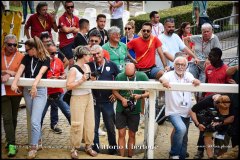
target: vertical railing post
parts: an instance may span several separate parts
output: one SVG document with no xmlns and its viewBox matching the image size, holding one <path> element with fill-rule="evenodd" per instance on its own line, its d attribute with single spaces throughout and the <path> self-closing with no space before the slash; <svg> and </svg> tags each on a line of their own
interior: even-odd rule
<svg viewBox="0 0 240 160">
<path fill-rule="evenodd" d="M 149 93 L 150 93 L 149 96 L 149 113 L 148 126 L 148 130 L 147 145 L 148 143 L 147 150 L 148 148 L 147 154 L 147 158 L 149 159 L 153 159 L 154 157 L 154 132 L 155 116 L 155 105 L 156 95 L 156 91 L 154 90 L 150 90 Z"/>
</svg>

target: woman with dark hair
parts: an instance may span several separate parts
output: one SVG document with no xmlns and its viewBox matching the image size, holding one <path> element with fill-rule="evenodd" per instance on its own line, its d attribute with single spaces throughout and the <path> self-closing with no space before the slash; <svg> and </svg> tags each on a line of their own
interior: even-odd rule
<svg viewBox="0 0 240 160">
<path fill-rule="evenodd" d="M 19 89 L 17 84 L 20 77 L 24 72 L 26 78 L 33 78 L 34 80 L 32 86 L 28 86 L 24 87 L 23 92 L 24 98 L 26 105 L 27 113 L 30 117 L 31 125 L 31 138 L 29 150 L 28 154 L 28 158 L 35 158 L 38 150 L 42 149 L 41 130 L 41 121 L 42 113 L 46 104 L 47 100 L 47 87 L 37 87 L 37 86 L 41 79 L 47 79 L 47 71 L 50 66 L 50 57 L 48 52 L 39 38 L 35 36 L 35 37 L 30 39 L 25 42 L 25 48 L 27 53 L 24 57 L 18 70 L 11 86 L 11 90 L 17 92 Z"/>
<path fill-rule="evenodd" d="M 188 22 L 183 22 L 180 27 L 178 31 L 179 38 L 180 37 L 183 41 L 183 37 L 184 38 L 188 36 L 191 36 L 192 35 L 191 32 L 190 23 Z M 194 50 L 194 43 L 192 42 L 190 42 L 188 48 L 192 50 L 193 52 Z M 188 61 L 191 61 L 192 57 L 190 56 L 187 57 Z"/>
<path fill-rule="evenodd" d="M 94 157 L 97 156 L 97 152 L 92 149 L 92 146 L 94 138 L 94 129 L 95 127 L 93 98 L 91 89 L 84 89 L 76 88 L 86 81 L 91 78 L 90 75 L 91 70 L 88 64 L 85 63 L 89 62 L 91 53 L 87 47 L 79 46 L 75 48 L 75 55 L 76 63 L 70 69 L 67 78 L 66 87 L 68 90 L 72 90 L 72 95 L 70 101 L 71 126 L 70 133 L 70 141 L 72 149 L 71 152 L 71 158 L 78 159 L 77 149 L 80 148 L 82 139 L 84 134 L 85 145 L 85 149 L 86 153 Z"/>
<path fill-rule="evenodd" d="M 52 39 L 51 29 L 52 29 L 56 32 L 58 31 L 55 14 L 50 13 L 52 14 L 47 13 L 48 7 L 48 6 L 47 2 L 39 2 L 37 5 L 36 9 L 36 13 L 30 16 L 26 23 L 24 30 L 25 33 L 28 39 L 30 38 L 29 29 L 30 26 L 31 28 L 31 37 L 38 36 L 36 37 L 40 37 L 40 34 L 45 31 L 47 31 L 51 37 Z"/>
</svg>

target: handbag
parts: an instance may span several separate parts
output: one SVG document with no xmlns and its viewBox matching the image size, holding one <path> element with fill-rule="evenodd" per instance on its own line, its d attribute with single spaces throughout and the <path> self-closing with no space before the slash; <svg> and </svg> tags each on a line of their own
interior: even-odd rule
<svg viewBox="0 0 240 160">
<path fill-rule="evenodd" d="M 63 101 L 65 101 L 70 107 L 70 101 L 72 94 L 72 90 L 68 90 L 64 95 L 63 97 Z M 84 72 L 78 65 L 74 65 L 71 67 L 74 67 L 78 69 L 78 71 L 82 73 L 83 75 L 84 73 Z"/>
</svg>

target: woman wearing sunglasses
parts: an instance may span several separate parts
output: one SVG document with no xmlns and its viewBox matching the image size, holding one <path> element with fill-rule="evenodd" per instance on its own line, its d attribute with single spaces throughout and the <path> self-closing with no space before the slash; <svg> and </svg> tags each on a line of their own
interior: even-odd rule
<svg viewBox="0 0 240 160">
<path fill-rule="evenodd" d="M 34 38 L 31 38 L 25 42 L 25 48 L 27 53 L 22 60 L 21 64 L 17 72 L 13 82 L 11 86 L 12 91 L 18 92 L 18 86 L 17 84 L 21 75 L 24 73 L 26 78 L 30 78 L 34 79 L 32 86 L 28 86 L 24 87 L 23 91 L 24 99 L 26 104 L 27 114 L 29 115 L 31 124 L 31 138 L 29 150 L 27 158 L 35 158 L 38 150 L 42 149 L 41 130 L 41 120 L 43 111 L 47 101 L 47 87 L 37 87 L 37 86 L 41 79 L 47 79 L 47 71 L 50 66 L 50 57 L 48 52 L 39 38 L 35 36 Z"/>
<path fill-rule="evenodd" d="M 135 33 L 135 21 L 131 20 L 132 21 L 128 21 L 128 22 L 125 26 L 125 36 L 121 38 L 121 42 L 125 43 L 126 44 L 133 39 L 138 38 L 136 37 L 140 37 L 136 34 Z M 135 57 L 135 52 L 133 50 L 129 50 L 129 54 L 135 59 L 136 55 Z"/>
</svg>

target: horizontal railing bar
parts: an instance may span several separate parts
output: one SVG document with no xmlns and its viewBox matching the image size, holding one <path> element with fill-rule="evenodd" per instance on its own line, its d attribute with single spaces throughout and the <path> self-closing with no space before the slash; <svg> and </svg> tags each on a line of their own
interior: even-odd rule
<svg viewBox="0 0 240 160">
<path fill-rule="evenodd" d="M 148 90 L 177 91 L 181 91 L 202 92 L 207 92 L 228 93 L 238 93 L 238 84 L 225 84 L 203 83 L 202 82 L 200 86 L 195 87 L 190 83 L 183 83 L 185 84 L 177 83 L 170 83 L 171 87 L 170 89 L 163 87 L 161 83 L 157 81 L 136 81 L 138 82 L 130 81 L 87 81 L 82 84 L 82 85 L 77 88 L 105 89 L 115 89 L 122 90 L 126 89 L 137 90 L 135 89 L 142 90 Z M 66 80 L 41 79 L 38 85 L 40 87 L 65 88 L 66 88 Z M 34 79 L 26 78 L 20 78 L 18 84 L 20 86 L 30 86 L 34 83 Z M 9 85 L 11 85 L 13 81 L 13 77 L 12 77 L 4 84 Z"/>
</svg>

